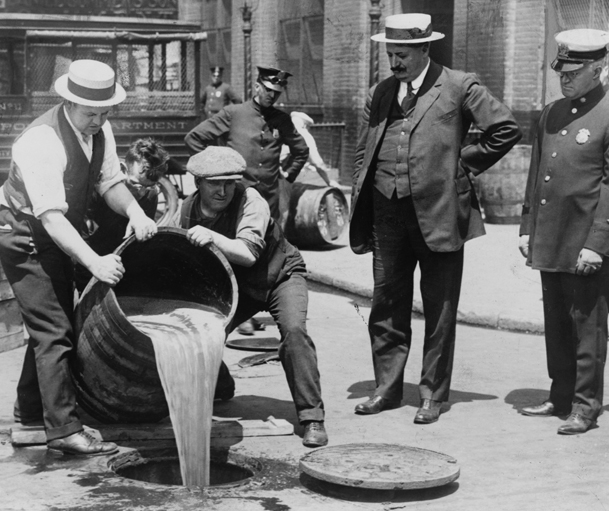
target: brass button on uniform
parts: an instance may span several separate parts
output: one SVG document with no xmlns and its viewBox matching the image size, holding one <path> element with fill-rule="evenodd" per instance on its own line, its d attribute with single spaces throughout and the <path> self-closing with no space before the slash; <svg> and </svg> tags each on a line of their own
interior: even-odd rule
<svg viewBox="0 0 609 511">
<path fill-rule="evenodd" d="M 563 135 L 563 136 L 567 134 L 567 130 L 565 129 L 561 131 L 561 135 Z"/>
<path fill-rule="evenodd" d="M 577 113 L 577 108 L 574 108 L 570 111 L 574 114 Z"/>
<path fill-rule="evenodd" d="M 541 205 L 545 205 L 547 201 L 545 200 L 547 199 L 542 199 L 541 201 Z"/>
<path fill-rule="evenodd" d="M 546 182 L 550 180 L 550 176 L 545 176 L 545 180 Z"/>
<path fill-rule="evenodd" d="M 557 152 L 553 152 L 551 155 L 552 158 L 555 158 L 557 156 Z"/>
</svg>

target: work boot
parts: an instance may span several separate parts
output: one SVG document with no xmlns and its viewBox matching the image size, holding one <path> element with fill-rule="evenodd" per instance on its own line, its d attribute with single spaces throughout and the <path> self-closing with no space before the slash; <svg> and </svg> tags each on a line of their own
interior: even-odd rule
<svg viewBox="0 0 609 511">
<path fill-rule="evenodd" d="M 304 446 L 313 448 L 328 445 L 328 436 L 323 421 L 311 421 L 304 423 L 305 429 L 302 442 Z"/>
</svg>

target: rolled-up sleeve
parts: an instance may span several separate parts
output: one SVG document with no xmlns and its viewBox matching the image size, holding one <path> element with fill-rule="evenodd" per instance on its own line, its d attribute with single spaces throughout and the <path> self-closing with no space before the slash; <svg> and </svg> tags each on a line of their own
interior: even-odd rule
<svg viewBox="0 0 609 511">
<path fill-rule="evenodd" d="M 254 188 L 247 188 L 242 198 L 238 213 L 237 220 L 236 238 L 242 240 L 247 246 L 254 256 L 258 259 L 266 247 L 264 239 L 270 220 L 270 210 L 267 202 Z"/>
<path fill-rule="evenodd" d="M 102 196 L 114 185 L 125 180 L 127 176 L 120 170 L 120 162 L 117 153 L 116 144 L 110 122 L 106 121 L 102 127 L 105 139 L 105 146 L 104 157 L 100 173 L 100 177 L 95 186 L 98 193 Z"/>
</svg>

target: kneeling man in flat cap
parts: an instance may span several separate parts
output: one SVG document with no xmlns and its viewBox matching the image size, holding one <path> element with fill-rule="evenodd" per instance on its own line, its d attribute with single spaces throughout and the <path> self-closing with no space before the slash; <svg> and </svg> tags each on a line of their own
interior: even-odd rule
<svg viewBox="0 0 609 511">
<path fill-rule="evenodd" d="M 542 280 L 548 372 L 552 381 L 549 399 L 540 405 L 522 408 L 521 413 L 530 416 L 568 415 L 566 422 L 557 429 L 559 434 L 581 434 L 593 427 L 602 407 L 604 366 L 607 355 L 609 279 L 609 183 L 609 102 L 600 81 L 609 33 L 600 30 L 578 29 L 557 33 L 558 55 L 551 67 L 558 73 L 564 98 L 550 104 L 542 111 L 533 148 L 520 231 L 520 249 L 529 266 L 540 271 Z"/>
<path fill-rule="evenodd" d="M 188 238 L 196 247 L 214 243 L 232 265 L 239 288 L 239 303 L 229 331 L 258 312 L 265 310 L 269 312 L 278 325 L 281 336 L 279 355 L 295 405 L 299 421 L 305 428 L 303 444 L 309 447 L 319 447 L 327 444 L 328 440 L 324 425 L 324 412 L 315 346 L 306 329 L 306 317 L 308 305 L 308 293 L 305 278 L 305 264 L 298 250 L 286 241 L 281 230 L 271 217 L 268 204 L 253 187 L 246 188 L 240 181 L 247 166 L 242 156 L 232 148 L 211 146 L 188 159 L 187 170 L 195 176 L 197 191 L 185 199 L 181 213 L 181 227 L 188 229 Z M 226 386 L 222 379 L 231 378 L 227 368 L 223 368 L 218 386 Z"/>
</svg>

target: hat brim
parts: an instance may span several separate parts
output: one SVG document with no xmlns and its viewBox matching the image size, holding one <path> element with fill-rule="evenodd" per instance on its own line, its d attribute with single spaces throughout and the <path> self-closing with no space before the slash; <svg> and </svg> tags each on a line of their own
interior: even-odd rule
<svg viewBox="0 0 609 511">
<path fill-rule="evenodd" d="M 243 174 L 228 174 L 230 175 L 212 176 L 203 176 L 201 175 L 196 177 L 200 177 L 204 179 L 213 181 L 220 180 L 240 180 L 243 176 Z"/>
<path fill-rule="evenodd" d="M 417 44 L 439 40 L 444 38 L 445 34 L 437 32 L 433 32 L 430 36 L 423 38 L 411 39 L 405 40 L 401 39 L 399 40 L 386 38 L 385 33 L 378 34 L 371 36 L 371 39 L 378 42 L 401 44 L 410 45 Z"/>
<path fill-rule="evenodd" d="M 573 62 L 567 62 L 557 59 L 555 59 L 551 64 L 552 69 L 557 72 L 567 72 L 574 71 L 582 69 L 584 66 L 590 62 L 581 62 L 577 63 Z"/>
<path fill-rule="evenodd" d="M 68 88 L 68 73 L 56 79 L 54 86 L 56 92 L 65 99 L 74 103 L 85 106 L 100 107 L 105 107 L 114 106 L 124 101 L 126 97 L 126 92 L 122 86 L 116 81 L 114 95 L 109 99 L 101 101 L 96 101 L 84 99 L 72 93 Z"/>
<path fill-rule="evenodd" d="M 268 89 L 273 90 L 279 92 L 284 92 L 285 88 L 278 84 L 274 84 L 270 82 L 260 78 L 260 82 Z"/>
</svg>

